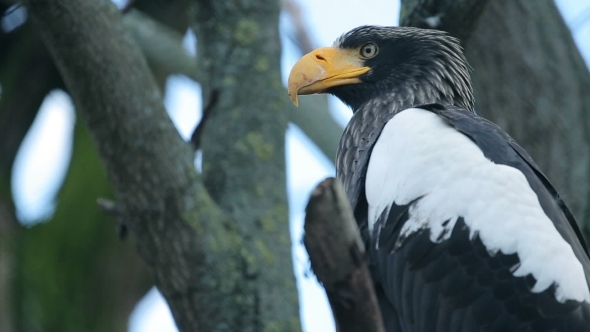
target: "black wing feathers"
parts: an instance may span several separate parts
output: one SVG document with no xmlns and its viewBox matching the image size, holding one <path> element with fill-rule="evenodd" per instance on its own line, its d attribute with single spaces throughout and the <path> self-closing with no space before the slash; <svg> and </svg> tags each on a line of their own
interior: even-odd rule
<svg viewBox="0 0 590 332">
<path fill-rule="evenodd" d="M 389 324 L 388 331 L 414 332 L 487 331 L 495 332 L 528 331 L 582 332 L 590 330 L 590 304 L 571 301 L 560 303 L 555 300 L 555 285 L 540 293 L 532 293 L 531 288 L 536 284 L 533 276 L 515 277 L 511 273 L 520 265 L 517 254 L 507 255 L 500 252 L 489 253 L 477 234 L 471 234 L 462 217 L 458 219 L 447 240 L 436 243 L 430 240 L 430 230 L 421 230 L 400 241 L 401 226 L 406 222 L 413 202 L 404 206 L 393 205 L 391 209 L 378 220 L 371 235 L 366 229 L 364 234 L 371 260 L 372 271 L 380 299 L 387 298 L 389 306 L 382 305 L 383 316 L 396 324 Z M 461 108 L 436 105 L 419 106 L 435 113 L 452 126 L 475 142 L 487 158 L 496 163 L 511 166 L 522 172 L 537 195 L 543 209 L 564 239 L 570 243 L 577 257 L 585 267 L 590 266 L 586 246 L 573 217 L 557 193 L 525 151 L 497 126 Z M 366 218 L 360 216 L 359 225 L 366 228 Z M 354 201 L 366 204 L 364 194 Z M 367 165 L 363 165 L 355 171 L 365 172 Z"/>
</svg>

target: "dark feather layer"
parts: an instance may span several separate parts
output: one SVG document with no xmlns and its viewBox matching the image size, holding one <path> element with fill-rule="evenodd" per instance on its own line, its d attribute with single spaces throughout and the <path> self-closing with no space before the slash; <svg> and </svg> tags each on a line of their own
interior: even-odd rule
<svg viewBox="0 0 590 332">
<path fill-rule="evenodd" d="M 390 252 L 396 246 L 399 230 L 386 239 L 383 235 L 379 236 L 379 247 L 374 239 L 370 246 L 373 274 L 376 278 L 376 289 L 390 301 L 391 307 L 382 307 L 383 316 L 398 322 L 398 326 L 387 331 L 421 332 L 478 331 L 510 332 L 515 331 L 547 331 L 580 332 L 589 330 L 590 304 L 571 301 L 560 303 L 554 299 L 554 285 L 539 294 L 530 292 L 535 283 L 533 276 L 513 277 L 511 271 L 519 261 L 517 255 L 489 254 L 479 237 L 469 239 L 469 230 L 461 217 L 455 225 L 449 239 L 439 243 L 432 243 L 428 229 L 408 239 L 406 243 L 396 251 Z M 389 219 L 397 217 L 390 215 Z"/>
</svg>

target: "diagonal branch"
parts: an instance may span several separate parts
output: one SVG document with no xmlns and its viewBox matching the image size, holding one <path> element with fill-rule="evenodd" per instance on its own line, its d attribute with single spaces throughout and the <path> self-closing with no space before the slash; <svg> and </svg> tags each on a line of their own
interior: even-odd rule
<svg viewBox="0 0 590 332">
<path fill-rule="evenodd" d="M 314 49 L 313 44 L 304 21 L 302 11 L 300 4 L 293 0 L 282 0 L 282 8 L 290 18 L 291 21 L 295 29 L 295 35 L 293 39 L 296 44 L 300 49 L 303 55 L 310 52 Z"/>
<path fill-rule="evenodd" d="M 183 74 L 198 82 L 201 78 L 198 69 L 196 59 L 185 50 L 182 45 L 183 36 L 177 32 L 163 24 L 156 21 L 149 16 L 135 9 L 131 9 L 123 17 L 123 23 L 135 38 L 135 40 L 143 52 L 151 68 L 157 77 L 165 77 L 174 73 Z"/>
<path fill-rule="evenodd" d="M 214 297 L 228 298 L 239 295 L 239 277 L 242 270 L 241 239 L 227 218 L 210 198 L 193 166 L 193 152 L 178 134 L 163 107 L 162 98 L 145 61 L 136 45 L 128 35 L 120 19 L 120 14 L 109 0 L 31 0 L 26 3 L 77 107 L 93 137 L 124 217 L 135 237 L 138 250 L 141 256 L 154 272 L 157 285 L 169 303 L 179 328 L 186 331 L 204 331 L 223 319 L 224 306 L 215 314 L 202 314 Z"/>
<path fill-rule="evenodd" d="M 312 268 L 318 279 L 325 288 L 334 316 L 338 332 L 381 332 L 385 331 L 369 271 L 364 258 L 364 245 L 362 241 L 348 201 L 340 184 L 335 178 L 328 178 L 318 185 L 312 194 L 306 209 L 304 244 L 309 254 Z"/>
<path fill-rule="evenodd" d="M 329 110 L 327 95 L 315 95 L 306 97 L 300 99 L 299 108 L 289 107 L 289 120 L 300 128 L 320 149 L 330 161 L 334 160 L 341 135 L 343 130 L 342 126 L 335 121 Z M 291 38 L 302 54 L 306 54 L 314 49 L 313 43 L 303 18 L 301 6 L 296 0 L 284 0 L 281 2 L 284 12 L 288 15 L 296 33 Z"/>
</svg>

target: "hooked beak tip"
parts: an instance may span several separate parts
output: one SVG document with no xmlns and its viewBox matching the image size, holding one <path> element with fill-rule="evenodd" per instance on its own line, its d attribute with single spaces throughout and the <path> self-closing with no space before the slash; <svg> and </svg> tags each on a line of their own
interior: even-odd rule
<svg viewBox="0 0 590 332">
<path fill-rule="evenodd" d="M 290 81 L 288 87 L 288 93 L 289 97 L 293 104 L 297 107 L 298 105 L 298 97 L 299 91 L 300 89 L 299 84 L 294 84 L 294 82 Z"/>
</svg>

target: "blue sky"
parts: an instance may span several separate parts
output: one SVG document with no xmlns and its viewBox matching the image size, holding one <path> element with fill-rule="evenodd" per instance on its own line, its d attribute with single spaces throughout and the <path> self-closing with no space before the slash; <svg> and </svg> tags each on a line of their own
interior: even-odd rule
<svg viewBox="0 0 590 332">
<path fill-rule="evenodd" d="M 71 151 L 71 140 L 75 118 L 71 100 L 65 92 L 55 91 L 47 97 L 33 126 L 23 143 L 14 165 L 13 191 L 19 217 L 24 224 L 33 224 L 37 220 L 50 216 L 53 210 L 55 195 L 63 179 Z M 300 242 L 302 231 L 303 209 L 309 193 L 320 180 L 334 174 L 334 167 L 295 126 L 289 126 L 287 138 L 288 181 L 291 221 L 291 233 L 294 246 L 294 264 L 300 292 L 302 323 L 306 332 L 334 331 L 332 319 L 323 291 L 318 285 L 314 277 L 307 274 L 307 256 Z M 399 2 L 390 0 L 350 1 L 326 0 L 322 1 L 300 0 L 304 19 L 308 25 L 314 46 L 326 46 L 344 32 L 362 24 L 397 25 L 399 13 Z M 198 85 L 185 77 L 175 76 L 168 79 L 165 103 L 170 115 L 182 136 L 188 138 L 198 120 L 201 103 Z M 130 332 L 157 332 L 176 331 L 167 308 L 154 288 L 139 304 L 130 321 Z M 574 37 L 587 63 L 590 64 L 590 0 L 557 0 L 557 4 L 565 19 L 572 29 Z M 282 71 L 284 80 L 299 55 L 291 43 L 283 37 L 283 51 Z M 336 118 L 344 125 L 351 112 L 337 100 L 331 99 L 330 104 Z M 281 18 L 281 29 L 286 32 L 291 26 L 284 14 Z M 190 34 L 184 39 L 188 49 L 193 49 L 194 38 Z"/>
</svg>

